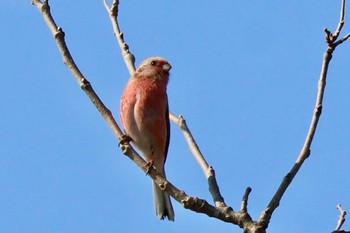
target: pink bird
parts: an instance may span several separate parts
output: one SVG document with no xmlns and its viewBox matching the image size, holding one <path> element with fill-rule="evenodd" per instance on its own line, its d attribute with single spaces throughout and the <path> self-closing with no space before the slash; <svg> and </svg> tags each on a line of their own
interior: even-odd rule
<svg viewBox="0 0 350 233">
<path fill-rule="evenodd" d="M 130 139 L 131 143 L 142 153 L 145 159 L 149 164 L 153 164 L 159 173 L 165 177 L 165 172 L 164 167 L 167 155 L 170 137 L 170 132 L 168 104 L 166 89 L 169 78 L 169 73 L 171 66 L 167 61 L 159 57 L 151 57 L 142 62 L 127 84 L 122 95 L 120 105 L 120 115 L 122 124 L 126 134 Z M 169 220 L 174 221 L 174 213 L 170 198 L 168 194 L 160 189 L 158 185 L 153 182 L 153 186 L 154 204 L 157 217 L 163 220 L 166 216 Z"/>
</svg>

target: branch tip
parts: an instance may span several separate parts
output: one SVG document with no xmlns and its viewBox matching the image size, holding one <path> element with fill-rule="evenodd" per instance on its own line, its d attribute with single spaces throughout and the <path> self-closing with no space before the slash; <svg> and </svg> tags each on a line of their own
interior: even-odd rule
<svg viewBox="0 0 350 233">
<path fill-rule="evenodd" d="M 338 220 L 337 225 L 334 232 L 343 232 L 341 231 L 340 230 L 340 229 L 344 223 L 345 221 L 345 217 L 347 213 L 346 212 L 342 207 L 341 204 L 339 204 L 335 207 L 339 210 L 340 214 Z"/>
<path fill-rule="evenodd" d="M 250 194 L 252 190 L 250 187 L 247 187 L 244 194 L 242 198 L 241 206 L 241 210 L 239 210 L 243 213 L 247 213 L 248 199 Z"/>
</svg>

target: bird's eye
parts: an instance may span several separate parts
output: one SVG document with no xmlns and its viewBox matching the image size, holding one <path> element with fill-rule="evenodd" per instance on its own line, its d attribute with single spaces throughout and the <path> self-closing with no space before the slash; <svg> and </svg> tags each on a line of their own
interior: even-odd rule
<svg viewBox="0 0 350 233">
<path fill-rule="evenodd" d="M 152 62 L 149 64 L 154 65 L 157 63 L 155 61 L 150 61 Z"/>
</svg>

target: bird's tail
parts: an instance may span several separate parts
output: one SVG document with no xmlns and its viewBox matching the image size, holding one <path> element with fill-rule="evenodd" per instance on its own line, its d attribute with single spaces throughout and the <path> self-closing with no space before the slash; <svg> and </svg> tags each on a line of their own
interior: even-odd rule
<svg viewBox="0 0 350 233">
<path fill-rule="evenodd" d="M 154 203 L 156 214 L 158 218 L 162 220 L 166 217 L 171 221 L 174 221 L 174 211 L 171 203 L 170 196 L 165 192 L 160 189 L 158 185 L 154 182 L 153 183 L 153 187 Z"/>
</svg>

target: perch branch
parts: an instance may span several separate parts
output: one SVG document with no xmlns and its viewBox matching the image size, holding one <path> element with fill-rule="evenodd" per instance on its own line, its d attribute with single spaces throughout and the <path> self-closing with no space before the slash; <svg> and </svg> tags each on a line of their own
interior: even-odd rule
<svg viewBox="0 0 350 233">
<path fill-rule="evenodd" d="M 293 179 L 298 172 L 302 165 L 309 156 L 311 152 L 311 146 L 317 127 L 322 112 L 323 104 L 323 100 L 329 64 L 331 60 L 334 51 L 336 47 L 347 39 L 350 36 L 348 35 L 337 41 L 340 32 L 344 24 L 344 12 L 345 0 L 342 0 L 340 18 L 337 29 L 333 35 L 328 29 L 324 30 L 326 34 L 326 38 L 327 48 L 325 52 L 324 51 L 322 66 L 318 83 L 318 90 L 314 109 L 310 125 L 304 144 L 298 157 L 294 165 L 287 175 L 285 176 L 277 190 L 267 207 L 261 214 L 258 222 L 268 224 L 274 211 L 279 205 L 281 199 L 287 189 L 291 183 Z"/>
<path fill-rule="evenodd" d="M 231 207 L 217 207 L 209 204 L 206 200 L 191 196 L 187 195 L 184 191 L 180 190 L 158 173 L 154 166 L 146 169 L 146 163 L 136 152 L 131 146 L 127 144 L 123 144 L 122 146 L 123 153 L 128 156 L 131 160 L 135 162 L 139 168 L 140 168 L 152 178 L 162 190 L 166 191 L 170 195 L 177 201 L 185 208 L 193 211 L 199 213 L 206 214 L 207 216 L 216 218 L 225 222 L 231 223 L 239 226 L 242 228 L 246 228 L 254 226 L 254 223 L 250 217 L 246 212 L 242 211 L 238 212 L 234 212 Z M 243 200 L 247 199 L 248 195 L 244 194 Z"/>
</svg>

